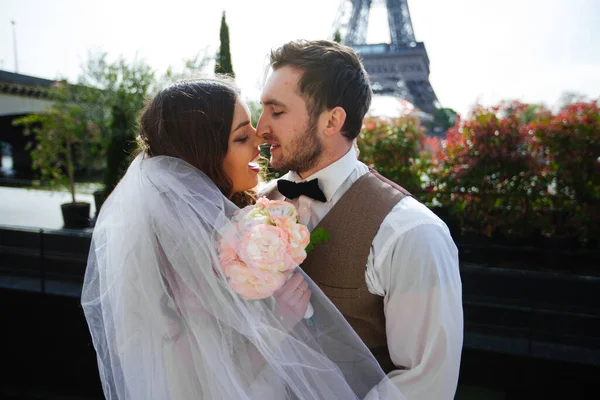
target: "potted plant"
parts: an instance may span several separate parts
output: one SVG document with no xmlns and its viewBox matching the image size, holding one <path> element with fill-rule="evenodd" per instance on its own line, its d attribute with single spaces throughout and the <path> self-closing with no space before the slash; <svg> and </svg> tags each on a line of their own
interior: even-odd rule
<svg viewBox="0 0 600 400">
<path fill-rule="evenodd" d="M 75 102 L 71 91 L 65 82 L 59 82 L 51 91 L 51 97 L 54 101 L 45 113 L 38 113 L 29 115 L 16 119 L 13 124 L 23 126 L 25 135 L 32 135 L 34 139 L 29 145 L 32 158 L 32 168 L 40 172 L 40 180 L 49 183 L 52 188 L 67 186 L 71 195 L 71 201 L 61 205 L 62 212 L 65 228 L 84 228 L 89 226 L 90 220 L 90 203 L 77 201 L 75 190 L 75 175 L 76 167 L 86 150 L 85 143 L 93 142 L 98 133 L 93 124 L 86 119 L 82 108 Z"/>
</svg>

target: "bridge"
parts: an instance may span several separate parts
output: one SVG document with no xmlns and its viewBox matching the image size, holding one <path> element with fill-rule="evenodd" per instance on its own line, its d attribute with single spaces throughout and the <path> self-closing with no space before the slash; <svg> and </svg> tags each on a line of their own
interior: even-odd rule
<svg viewBox="0 0 600 400">
<path fill-rule="evenodd" d="M 31 173 L 31 158 L 26 148 L 29 138 L 23 134 L 23 126 L 13 126 L 12 121 L 17 118 L 28 114 L 44 112 L 52 103 L 49 99 L 49 90 L 55 85 L 56 81 L 0 70 L 0 142 L 10 146 L 13 163 L 13 169 L 17 177 L 23 176 L 28 177 Z"/>
</svg>

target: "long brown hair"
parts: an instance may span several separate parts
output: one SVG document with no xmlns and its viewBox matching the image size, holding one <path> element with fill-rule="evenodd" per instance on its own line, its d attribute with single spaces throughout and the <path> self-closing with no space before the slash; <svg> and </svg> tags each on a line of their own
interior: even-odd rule
<svg viewBox="0 0 600 400">
<path fill-rule="evenodd" d="M 222 193 L 240 207 L 253 203 L 254 197 L 253 192 L 232 193 L 233 184 L 222 168 L 224 158 L 227 152 L 230 133 L 239 92 L 232 80 L 224 77 L 178 82 L 162 90 L 146 104 L 139 117 L 139 133 L 138 140 L 141 150 L 151 157 L 163 155 L 180 158 L 203 172 L 215 183 Z"/>
</svg>

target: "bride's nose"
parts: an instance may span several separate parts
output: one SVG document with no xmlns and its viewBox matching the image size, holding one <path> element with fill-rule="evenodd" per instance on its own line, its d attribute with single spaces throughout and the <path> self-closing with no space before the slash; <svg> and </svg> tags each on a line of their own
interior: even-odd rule
<svg viewBox="0 0 600 400">
<path fill-rule="evenodd" d="M 253 145 L 257 146 L 263 143 L 264 141 L 264 139 L 260 136 L 255 128 L 252 128 L 252 134 L 251 136 L 253 140 Z"/>
</svg>

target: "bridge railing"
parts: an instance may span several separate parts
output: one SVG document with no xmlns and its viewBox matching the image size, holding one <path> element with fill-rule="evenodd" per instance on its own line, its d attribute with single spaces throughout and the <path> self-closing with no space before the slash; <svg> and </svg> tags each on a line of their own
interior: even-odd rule
<svg viewBox="0 0 600 400">
<path fill-rule="evenodd" d="M 86 231 L 41 229 L 7 226 L 0 226 L 0 286 L 13 289 L 79 297 L 91 241 L 91 233 Z"/>
</svg>

